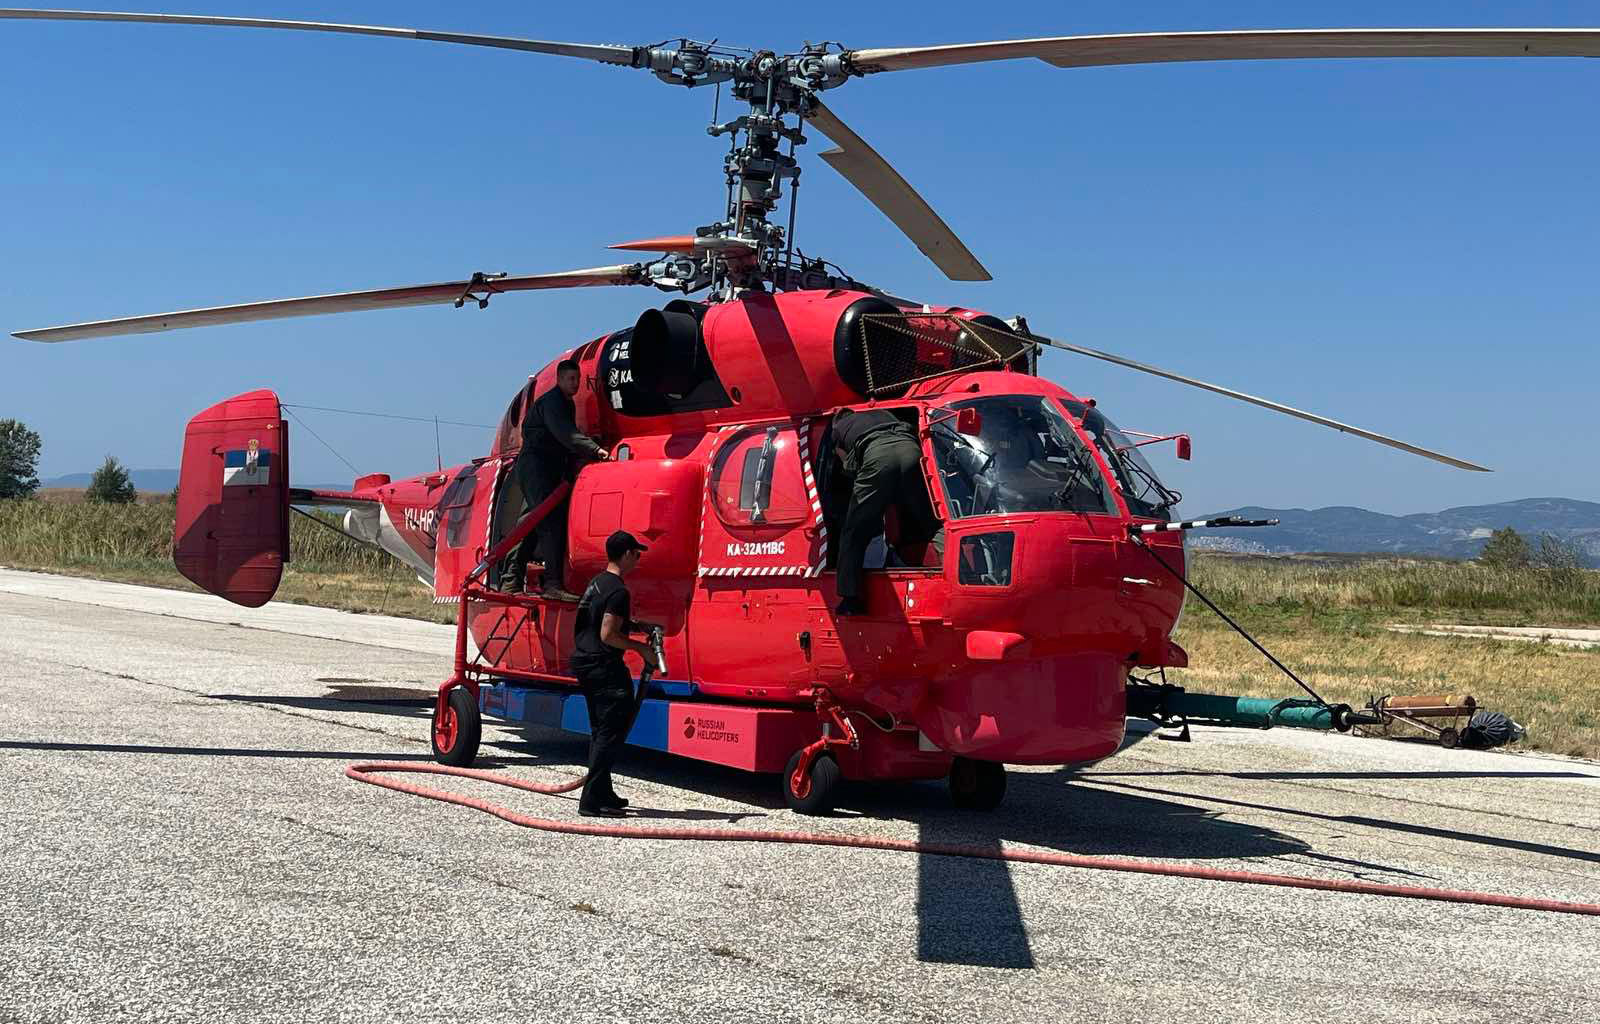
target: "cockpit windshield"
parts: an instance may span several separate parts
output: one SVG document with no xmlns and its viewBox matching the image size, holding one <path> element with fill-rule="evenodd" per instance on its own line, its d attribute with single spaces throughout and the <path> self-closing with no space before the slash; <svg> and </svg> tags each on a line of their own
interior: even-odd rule
<svg viewBox="0 0 1600 1024">
<path fill-rule="evenodd" d="M 1163 485 L 1132 439 L 1107 418 L 1097 407 L 1073 400 L 1062 402 L 1073 416 L 1079 419 L 1086 434 L 1091 438 L 1116 477 L 1131 516 L 1171 521 L 1181 495 Z"/>
<path fill-rule="evenodd" d="M 930 414 L 932 445 L 951 517 L 1020 512 L 1065 511 L 1095 514 L 1115 514 L 1115 505 L 1109 486 L 1070 422 L 1050 401 L 1042 397 L 1012 395 L 967 400 L 954 403 Z M 964 434 L 957 430 L 956 413 L 969 407 L 979 414 L 978 434 Z"/>
</svg>

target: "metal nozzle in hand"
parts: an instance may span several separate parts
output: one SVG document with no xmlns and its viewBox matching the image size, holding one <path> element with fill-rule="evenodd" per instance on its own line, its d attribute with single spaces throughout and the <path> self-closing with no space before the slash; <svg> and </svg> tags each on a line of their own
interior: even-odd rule
<svg viewBox="0 0 1600 1024">
<path fill-rule="evenodd" d="M 640 677 L 642 686 L 657 674 L 666 674 L 666 664 L 664 650 L 664 631 L 661 626 L 652 625 L 647 627 L 648 643 L 652 657 L 644 659 L 644 664 Z"/>
</svg>

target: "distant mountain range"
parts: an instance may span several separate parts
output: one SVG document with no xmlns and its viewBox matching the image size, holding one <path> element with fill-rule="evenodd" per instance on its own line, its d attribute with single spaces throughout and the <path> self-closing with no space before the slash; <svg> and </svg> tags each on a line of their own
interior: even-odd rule
<svg viewBox="0 0 1600 1024">
<path fill-rule="evenodd" d="M 1392 516 L 1353 507 L 1331 507 L 1314 510 L 1242 507 L 1217 514 L 1255 519 L 1274 518 L 1281 520 L 1277 527 L 1195 531 L 1190 542 L 1197 548 L 1264 554 L 1318 552 L 1343 553 L 1382 553 L 1464 559 L 1476 558 L 1492 531 L 1509 525 L 1536 546 L 1539 534 L 1548 533 L 1572 543 L 1583 552 L 1591 566 L 1600 566 L 1600 504 L 1563 498 L 1533 498 L 1487 505 L 1454 508 L 1434 513 Z"/>
<path fill-rule="evenodd" d="M 144 470 L 129 470 L 130 476 L 136 489 L 143 491 L 170 491 L 177 485 L 179 473 L 177 469 L 146 469 Z M 93 476 L 92 472 L 83 472 L 42 480 L 40 484 L 41 488 L 87 488 Z"/>
</svg>

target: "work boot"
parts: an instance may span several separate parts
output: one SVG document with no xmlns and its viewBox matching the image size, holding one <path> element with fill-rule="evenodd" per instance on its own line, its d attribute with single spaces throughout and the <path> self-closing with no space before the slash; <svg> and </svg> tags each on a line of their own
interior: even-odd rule
<svg viewBox="0 0 1600 1024">
<path fill-rule="evenodd" d="M 845 597 L 840 600 L 834 610 L 836 616 L 845 617 L 863 616 L 868 612 L 865 603 L 860 597 Z"/>
<path fill-rule="evenodd" d="M 622 808 L 609 806 L 584 807 L 580 804 L 578 811 L 579 815 L 585 817 L 596 817 L 621 818 L 626 816 Z"/>
<path fill-rule="evenodd" d="M 545 599 L 576 603 L 581 600 L 580 596 L 572 593 L 556 585 L 546 583 L 539 595 Z"/>
</svg>

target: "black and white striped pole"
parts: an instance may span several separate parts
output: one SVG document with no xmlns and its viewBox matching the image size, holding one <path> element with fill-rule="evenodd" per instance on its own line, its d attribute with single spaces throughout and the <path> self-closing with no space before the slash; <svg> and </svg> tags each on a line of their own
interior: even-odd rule
<svg viewBox="0 0 1600 1024">
<path fill-rule="evenodd" d="M 1130 526 L 1130 533 L 1145 534 L 1206 528 L 1262 527 L 1279 525 L 1279 519 L 1249 520 L 1234 516 L 1225 516 L 1216 518 L 1177 522 L 1144 524 L 1134 524 Z"/>
</svg>

